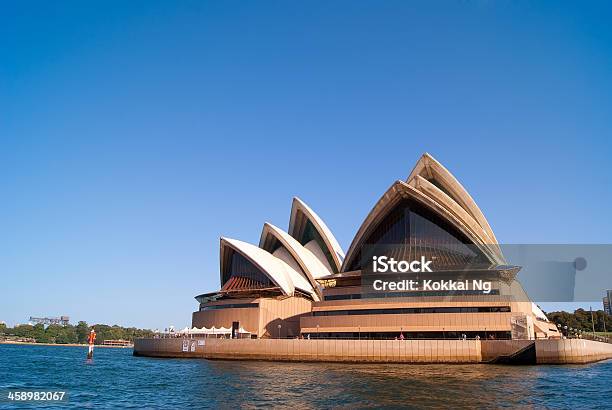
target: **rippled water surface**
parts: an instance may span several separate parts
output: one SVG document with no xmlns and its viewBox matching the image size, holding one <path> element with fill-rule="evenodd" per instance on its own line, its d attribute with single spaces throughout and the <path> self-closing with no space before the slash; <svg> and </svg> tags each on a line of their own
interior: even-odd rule
<svg viewBox="0 0 612 410">
<path fill-rule="evenodd" d="M 346 408 L 443 407 L 463 408 L 486 407 L 610 408 L 612 401 L 612 361 L 582 366 L 526 366 L 518 367 L 483 365 L 376 365 L 212 361 L 189 359 L 160 359 L 133 357 L 131 349 L 97 348 L 92 364 L 85 361 L 86 349 L 80 347 L 0 345 L 0 390 L 6 392 L 7 387 L 69 391 L 68 403 L 46 407 L 73 408 L 114 408 L 121 407 L 144 408 L 211 408 L 260 407 L 328 408 L 333 406 Z M 0 408 L 15 408 L 15 406 L 0 402 Z M 22 408 L 34 408 L 31 404 Z"/>
</svg>

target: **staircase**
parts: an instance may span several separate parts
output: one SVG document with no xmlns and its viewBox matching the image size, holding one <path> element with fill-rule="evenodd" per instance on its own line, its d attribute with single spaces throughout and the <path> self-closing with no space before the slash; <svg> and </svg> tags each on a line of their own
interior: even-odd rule
<svg viewBox="0 0 612 410">
<path fill-rule="evenodd" d="M 492 364 L 524 365 L 536 365 L 536 352 L 535 341 L 526 346 L 510 354 L 506 355 L 502 355 L 488 362 Z"/>
</svg>

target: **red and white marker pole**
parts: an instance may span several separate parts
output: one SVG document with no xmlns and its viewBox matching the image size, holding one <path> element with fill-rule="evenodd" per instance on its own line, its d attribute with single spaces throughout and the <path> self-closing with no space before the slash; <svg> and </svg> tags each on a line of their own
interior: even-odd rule
<svg viewBox="0 0 612 410">
<path fill-rule="evenodd" d="M 94 344 L 96 338 L 96 334 L 94 329 L 92 329 L 88 337 L 88 348 L 87 359 L 91 359 L 93 358 Z"/>
</svg>

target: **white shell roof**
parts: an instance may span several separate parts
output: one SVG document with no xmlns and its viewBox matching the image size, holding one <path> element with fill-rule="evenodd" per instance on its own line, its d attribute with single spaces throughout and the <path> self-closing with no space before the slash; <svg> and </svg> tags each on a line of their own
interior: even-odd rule
<svg viewBox="0 0 612 410">
<path fill-rule="evenodd" d="M 501 265 L 506 264 L 502 251 L 496 241 L 492 240 L 483 228 L 469 213 L 447 194 L 426 179 L 419 175 L 415 175 L 409 182 L 409 184 L 424 194 L 443 207 L 449 212 L 459 219 L 465 226 L 465 228 L 470 230 L 480 240 L 482 244 L 487 246 L 495 255 L 497 264 Z"/>
<path fill-rule="evenodd" d="M 292 255 L 306 275 L 314 289 L 317 287 L 316 279 L 329 275 L 333 273 L 330 268 L 326 265 L 310 250 L 306 247 L 301 245 L 298 241 L 286 232 L 270 223 L 265 223 L 262 232 L 259 246 L 263 248 L 268 234 L 277 239 Z M 325 255 L 320 256 L 324 258 Z"/>
<path fill-rule="evenodd" d="M 414 187 L 402 181 L 396 181 L 383 195 L 375 205 L 366 218 L 355 236 L 350 246 L 343 266 L 342 271 L 346 271 L 349 267 L 366 234 L 394 205 L 399 198 L 404 197 L 412 197 L 459 229 L 477 246 L 494 262 L 497 256 L 491 254 L 491 248 L 482 243 L 482 240 L 476 235 L 456 216 L 447 209 L 425 194 Z"/>
<path fill-rule="evenodd" d="M 307 205 L 303 201 L 297 197 L 294 197 L 292 207 L 289 228 L 289 233 L 292 237 L 294 234 L 296 214 L 299 211 L 303 212 L 306 217 L 311 221 L 325 242 L 329 249 L 336 264 L 339 270 L 345 257 L 344 252 L 331 231 L 320 217 Z"/>
<path fill-rule="evenodd" d="M 285 262 L 263 249 L 249 243 L 238 240 L 222 237 L 221 240 L 221 246 L 228 246 L 238 252 L 254 264 L 276 284 L 286 295 L 293 295 L 296 288 L 314 297 L 317 295 L 307 279 Z"/>
<path fill-rule="evenodd" d="M 451 172 L 447 170 L 444 166 L 428 153 L 424 153 L 418 161 L 406 181 L 410 182 L 416 175 L 420 175 L 426 178 L 434 178 L 451 194 L 450 197 L 469 213 L 485 231 L 492 245 L 498 243 L 496 238 L 490 226 L 483 213 L 468 192 L 454 176 Z"/>
</svg>

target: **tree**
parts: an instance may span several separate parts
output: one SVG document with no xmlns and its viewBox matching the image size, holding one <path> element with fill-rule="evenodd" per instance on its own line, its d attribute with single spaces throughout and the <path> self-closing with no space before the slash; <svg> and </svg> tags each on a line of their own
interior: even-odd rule
<svg viewBox="0 0 612 410">
<path fill-rule="evenodd" d="M 12 329 L 12 333 L 16 336 L 21 337 L 32 337 L 33 331 L 33 326 L 31 325 L 17 325 Z"/>
<path fill-rule="evenodd" d="M 578 309 L 572 314 L 564 311 L 558 312 L 552 312 L 547 314 L 548 319 L 552 322 L 559 325 L 581 330 L 584 332 L 593 332 L 593 324 L 596 332 L 603 332 L 605 327 L 605 331 L 612 332 L 612 316 L 607 314 L 603 310 L 593 311 L 593 318 L 591 318 L 591 312 L 583 309 Z"/>
<path fill-rule="evenodd" d="M 58 343 L 58 341 L 57 341 L 60 337 L 63 331 L 63 327 L 60 325 L 52 324 L 47 327 L 45 331 L 45 338 L 47 343 Z"/>
<path fill-rule="evenodd" d="M 85 321 L 79 321 L 76 327 L 76 331 L 77 339 L 78 343 L 84 344 L 87 343 L 87 339 L 90 332 L 90 331 L 89 327 Z"/>
<path fill-rule="evenodd" d="M 64 344 L 68 344 L 77 343 L 78 339 L 75 327 L 70 325 L 62 327 L 55 338 L 55 343 Z"/>
<path fill-rule="evenodd" d="M 44 325 L 40 324 L 33 325 L 20 325 L 13 328 L 9 328 L 5 326 L 0 327 L 0 334 L 25 338 L 32 338 L 39 343 L 55 343 L 59 344 L 78 343 L 86 343 L 91 329 L 86 322 L 82 321 L 75 326 L 69 325 L 64 326 L 58 325 L 50 325 L 45 329 Z M 92 326 L 97 333 L 96 344 L 101 344 L 104 340 L 115 339 L 133 340 L 140 337 L 151 337 L 154 333 L 149 329 L 126 328 L 115 325 L 111 326 L 102 324 L 97 324 Z"/>
</svg>

